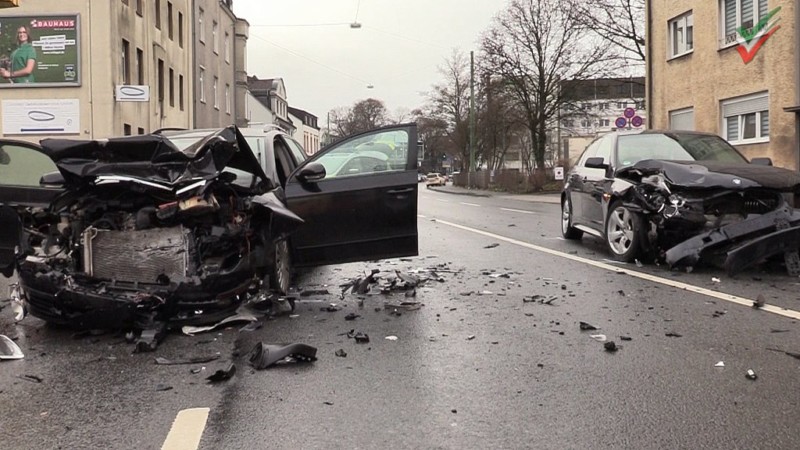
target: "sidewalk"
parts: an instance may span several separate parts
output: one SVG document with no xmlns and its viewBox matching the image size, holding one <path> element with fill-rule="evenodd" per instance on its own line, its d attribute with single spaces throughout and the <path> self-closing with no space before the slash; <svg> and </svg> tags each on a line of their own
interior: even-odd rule
<svg viewBox="0 0 800 450">
<path fill-rule="evenodd" d="M 512 194 L 504 192 L 498 192 L 475 189 L 470 189 L 462 187 L 457 187 L 450 184 L 442 187 L 432 187 L 431 190 L 451 194 L 479 197 L 492 197 L 531 202 L 560 204 L 560 193 L 556 193 L 550 192 L 546 193 L 526 194 Z M 426 189 L 421 184 L 420 189 Z"/>
</svg>

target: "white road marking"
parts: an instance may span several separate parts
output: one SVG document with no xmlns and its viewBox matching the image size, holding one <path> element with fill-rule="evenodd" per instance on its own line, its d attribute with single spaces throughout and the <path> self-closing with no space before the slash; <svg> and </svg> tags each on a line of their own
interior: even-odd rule
<svg viewBox="0 0 800 450">
<path fill-rule="evenodd" d="M 688 291 L 747 307 L 753 307 L 753 300 L 700 287 L 632 270 L 627 270 L 605 263 L 569 254 L 499 235 L 438 219 L 433 219 L 439 223 L 495 239 L 551 255 L 560 257 L 616 273 L 626 274 L 636 278 Z M 760 310 L 796 320 L 800 319 L 800 312 L 771 305 L 764 305 Z"/>
<path fill-rule="evenodd" d="M 535 214 L 534 212 L 530 211 L 522 210 L 507 208 L 498 208 L 505 211 L 522 213 L 525 214 Z"/>
<path fill-rule="evenodd" d="M 162 446 L 162 450 L 196 450 L 199 446 L 203 432 L 205 428 L 210 410 L 210 408 L 194 408 L 180 411 L 177 416 L 165 441 Z"/>
<path fill-rule="evenodd" d="M 434 199 L 437 201 L 446 203 L 450 203 L 450 201 L 441 199 Z"/>
<path fill-rule="evenodd" d="M 460 204 L 470 206 L 476 207 L 480 207 L 482 205 L 477 204 L 464 202 L 460 202 Z"/>
</svg>

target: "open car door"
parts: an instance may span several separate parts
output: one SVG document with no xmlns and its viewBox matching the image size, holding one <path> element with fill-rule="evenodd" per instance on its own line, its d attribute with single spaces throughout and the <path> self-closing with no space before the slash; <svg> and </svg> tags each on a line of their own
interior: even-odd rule
<svg viewBox="0 0 800 450">
<path fill-rule="evenodd" d="M 58 169 L 53 161 L 43 153 L 38 145 L 23 141 L 9 140 L 0 140 L 0 273 L 9 277 L 13 272 L 15 248 L 20 243 L 21 227 L 20 219 L 14 207 L 19 205 L 30 206 L 47 206 L 61 190 L 57 188 L 44 187 L 40 185 L 43 175 L 50 173 L 57 173 Z"/>
<path fill-rule="evenodd" d="M 293 172 L 287 181 L 285 189 L 288 207 L 306 222 L 290 237 L 294 266 L 310 266 L 418 255 L 417 208 L 417 124 L 401 124 L 378 129 L 347 138 L 326 148 L 306 161 Z"/>
</svg>

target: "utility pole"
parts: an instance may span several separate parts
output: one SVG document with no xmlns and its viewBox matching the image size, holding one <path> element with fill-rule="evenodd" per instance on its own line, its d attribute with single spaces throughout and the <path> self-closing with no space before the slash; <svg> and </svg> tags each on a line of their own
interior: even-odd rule
<svg viewBox="0 0 800 450">
<path fill-rule="evenodd" d="M 475 130 L 476 126 L 475 121 L 475 111 L 474 70 L 474 51 L 470 51 L 470 94 L 469 141 L 470 163 L 469 172 L 470 174 L 469 187 L 472 187 L 472 173 L 476 171 L 475 154 Z"/>
</svg>

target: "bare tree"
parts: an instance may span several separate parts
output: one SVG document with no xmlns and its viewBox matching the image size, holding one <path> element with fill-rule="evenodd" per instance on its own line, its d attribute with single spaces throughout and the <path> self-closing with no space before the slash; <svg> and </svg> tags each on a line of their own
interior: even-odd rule
<svg viewBox="0 0 800 450">
<path fill-rule="evenodd" d="M 586 0 L 512 0 L 504 11 L 495 17 L 493 24 L 482 38 L 482 59 L 486 70 L 502 79 L 507 86 L 510 94 L 523 116 L 525 124 L 531 136 L 531 151 L 536 168 L 543 170 L 547 145 L 547 134 L 557 118 L 560 105 L 564 102 L 565 94 L 560 88 L 562 80 L 573 80 L 597 77 L 613 68 L 609 66 L 608 45 L 590 34 L 577 15 L 577 5 Z M 532 173 L 529 161 L 523 161 L 523 168 Z"/>
<path fill-rule="evenodd" d="M 337 137 L 343 137 L 374 129 L 388 124 L 386 105 L 380 100 L 369 98 L 369 99 L 358 101 L 351 107 L 339 107 L 332 110 L 330 114 L 331 121 L 334 126 L 334 130 Z"/>
<path fill-rule="evenodd" d="M 469 161 L 468 134 L 470 73 L 469 60 L 463 53 L 457 50 L 453 50 L 452 54 L 438 70 L 443 77 L 443 81 L 433 86 L 431 91 L 428 95 L 428 110 L 431 117 L 442 121 L 447 124 L 447 135 L 449 139 L 448 152 L 454 156 L 458 155 L 461 161 Z"/>
<path fill-rule="evenodd" d="M 593 31 L 613 48 L 618 49 L 621 57 L 639 63 L 644 63 L 645 59 L 645 0 L 596 0 L 589 2 L 579 2 L 575 5 L 581 23 Z"/>
</svg>

